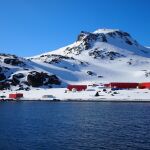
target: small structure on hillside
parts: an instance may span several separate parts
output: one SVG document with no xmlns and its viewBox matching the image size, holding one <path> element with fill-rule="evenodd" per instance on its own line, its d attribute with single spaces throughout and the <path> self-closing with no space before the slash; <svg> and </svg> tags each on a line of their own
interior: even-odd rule
<svg viewBox="0 0 150 150">
<path fill-rule="evenodd" d="M 14 93 L 16 94 L 12 93 L 14 94 L 9 94 L 9 98 L 12 99 L 19 99 L 23 97 L 23 94 L 21 93 Z"/>
<path fill-rule="evenodd" d="M 142 82 L 144 83 L 139 83 L 139 89 L 150 89 L 150 82 Z"/>
<path fill-rule="evenodd" d="M 125 89 L 138 88 L 139 84 L 139 83 L 125 82 L 112 82 L 108 84 L 104 84 L 105 87 L 113 88 L 120 89 Z"/>
<path fill-rule="evenodd" d="M 87 89 L 87 85 L 68 85 L 67 88 L 69 91 L 83 91 Z"/>
</svg>

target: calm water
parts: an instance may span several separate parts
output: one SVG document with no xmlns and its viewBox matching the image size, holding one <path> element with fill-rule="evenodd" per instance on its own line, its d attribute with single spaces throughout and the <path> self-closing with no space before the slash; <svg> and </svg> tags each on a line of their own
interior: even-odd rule
<svg viewBox="0 0 150 150">
<path fill-rule="evenodd" d="M 97 150 L 101 149 L 112 150 L 150 150 L 150 103 L 123 103 L 101 102 L 58 102 L 54 103 L 50 102 L 40 102 L 4 102 L 0 103 L 0 150 L 67 150 Z"/>
</svg>

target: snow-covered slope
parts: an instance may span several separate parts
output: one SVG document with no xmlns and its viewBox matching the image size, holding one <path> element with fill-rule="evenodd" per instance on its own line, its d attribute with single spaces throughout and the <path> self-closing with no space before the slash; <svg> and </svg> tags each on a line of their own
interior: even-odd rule
<svg viewBox="0 0 150 150">
<path fill-rule="evenodd" d="M 150 81 L 150 49 L 140 45 L 137 41 L 133 39 L 129 33 L 116 29 L 100 29 L 92 33 L 82 31 L 78 36 L 76 41 L 72 44 L 54 51 L 53 51 L 29 58 L 31 61 L 34 68 L 36 67 L 41 69 L 42 71 L 46 71 L 57 75 L 60 79 L 66 83 L 80 83 L 99 82 L 122 81 L 130 81 L 130 82 L 134 81 L 138 82 L 143 81 Z"/>
</svg>

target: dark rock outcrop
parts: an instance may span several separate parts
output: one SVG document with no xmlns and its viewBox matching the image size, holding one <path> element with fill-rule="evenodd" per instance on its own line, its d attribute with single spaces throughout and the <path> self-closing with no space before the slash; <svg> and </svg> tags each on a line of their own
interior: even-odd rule
<svg viewBox="0 0 150 150">
<path fill-rule="evenodd" d="M 117 52 L 111 51 L 107 51 L 107 49 L 102 49 L 98 50 L 100 49 L 96 49 L 94 50 L 89 52 L 89 56 L 93 56 L 91 57 L 96 58 L 107 59 L 114 60 L 116 58 L 125 57 L 125 56 Z"/>
<path fill-rule="evenodd" d="M 91 76 L 95 75 L 95 73 L 91 71 L 87 71 L 87 74 Z"/>
<path fill-rule="evenodd" d="M 92 47 L 92 43 L 98 40 L 99 39 L 99 35 L 97 34 L 86 32 L 82 31 L 78 36 L 77 41 L 83 41 L 83 45 L 85 50 L 87 50 Z"/>
<path fill-rule="evenodd" d="M 42 86 L 43 84 L 43 78 L 41 74 L 42 73 L 36 72 L 32 72 L 27 76 L 27 80 L 29 84 L 30 85 L 34 87 Z"/>
<path fill-rule="evenodd" d="M 14 74 L 13 77 L 20 79 L 25 77 L 24 74 L 20 73 L 16 74 Z"/>
<path fill-rule="evenodd" d="M 27 81 L 30 86 L 37 87 L 41 86 L 46 85 L 52 84 L 59 85 L 61 84 L 60 80 L 56 77 L 58 76 L 52 75 L 48 75 L 47 73 L 32 71 L 34 72 L 30 72 L 30 73 L 27 77 Z"/>
<path fill-rule="evenodd" d="M 46 55 L 41 55 L 40 58 L 44 59 L 44 63 L 47 63 L 52 64 L 61 62 L 63 60 L 74 60 L 74 58 L 73 57 L 63 56 L 64 55 L 50 54 L 51 55 L 48 54 Z M 32 59 L 31 58 L 31 60 L 32 60 Z"/>
<path fill-rule="evenodd" d="M 61 83 L 57 76 L 55 75 L 50 75 L 48 78 L 48 82 L 46 83 L 51 84 L 60 85 Z"/>
<path fill-rule="evenodd" d="M 4 63 L 9 64 L 14 66 L 23 65 L 24 65 L 24 63 L 18 59 L 16 58 L 5 58 L 4 61 Z"/>
<path fill-rule="evenodd" d="M 5 78 L 7 77 L 3 74 L 5 73 L 0 73 L 0 81 L 7 79 Z"/>
<path fill-rule="evenodd" d="M 9 82 L 0 82 L 0 90 L 5 90 L 10 88 L 10 86 Z"/>
<path fill-rule="evenodd" d="M 16 74 L 15 73 L 12 77 L 12 81 L 11 79 L 12 82 L 12 85 L 16 86 L 17 85 L 20 83 L 20 79 L 25 77 L 24 74 L 20 73 Z"/>
</svg>

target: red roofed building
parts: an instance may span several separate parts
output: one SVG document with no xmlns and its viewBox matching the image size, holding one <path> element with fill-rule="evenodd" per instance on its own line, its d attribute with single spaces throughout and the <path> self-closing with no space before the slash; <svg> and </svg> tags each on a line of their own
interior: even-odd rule
<svg viewBox="0 0 150 150">
<path fill-rule="evenodd" d="M 108 84 L 104 84 L 105 87 L 114 88 L 120 88 L 118 89 L 125 88 L 129 89 L 132 88 L 138 88 L 139 83 L 135 83 L 125 82 L 112 82 Z"/>
<path fill-rule="evenodd" d="M 23 94 L 21 93 L 17 93 L 13 94 L 9 94 L 9 98 L 14 99 L 19 99 L 23 97 Z"/>
<path fill-rule="evenodd" d="M 139 83 L 139 89 L 146 89 L 144 88 L 150 89 L 150 82 L 142 82 L 144 83 Z"/>
<path fill-rule="evenodd" d="M 74 90 L 78 91 L 82 91 L 87 89 L 87 85 L 68 85 L 67 88 L 69 91 L 73 91 Z"/>
</svg>

